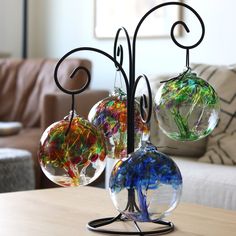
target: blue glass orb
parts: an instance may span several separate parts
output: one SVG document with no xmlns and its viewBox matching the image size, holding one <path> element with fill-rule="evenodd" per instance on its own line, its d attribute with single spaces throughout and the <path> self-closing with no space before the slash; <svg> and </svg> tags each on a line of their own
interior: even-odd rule
<svg viewBox="0 0 236 236">
<path fill-rule="evenodd" d="M 173 160 L 166 155 L 158 151 L 156 147 L 150 143 L 146 143 L 136 151 L 128 156 L 130 157 L 119 160 L 114 167 L 111 174 L 109 185 L 110 192 L 113 203 L 118 211 L 131 220 L 143 222 L 150 222 L 158 220 L 169 214 L 177 205 L 181 197 L 182 185 L 182 177 L 179 169 Z"/>
</svg>

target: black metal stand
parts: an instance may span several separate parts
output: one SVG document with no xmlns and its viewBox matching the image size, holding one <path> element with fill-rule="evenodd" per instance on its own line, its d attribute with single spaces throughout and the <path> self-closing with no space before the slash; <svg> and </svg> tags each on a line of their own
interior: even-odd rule
<svg viewBox="0 0 236 236">
<path fill-rule="evenodd" d="M 102 228 L 101 230 L 101 227 L 108 225 L 115 222 L 122 222 L 124 223 L 131 220 L 129 220 L 121 215 L 123 214 L 120 214 L 116 217 L 111 217 L 98 219 L 91 221 L 87 224 L 87 228 L 92 231 L 100 233 L 110 234 L 129 235 L 153 235 L 151 234 L 160 235 L 165 234 L 173 231 L 174 229 L 174 225 L 172 222 L 164 221 L 161 220 L 152 222 L 152 223 L 157 224 L 162 226 L 153 230 L 149 231 L 142 231 L 136 221 L 132 221 L 136 230 L 137 231 L 131 231 L 127 232 L 127 231 L 110 230 Z"/>
<path fill-rule="evenodd" d="M 198 13 L 188 5 L 180 2 L 167 2 L 156 6 L 150 10 L 142 17 L 137 26 L 134 33 L 132 44 L 128 33 L 126 29 L 122 27 L 117 32 L 114 43 L 114 53 L 113 57 L 107 53 L 96 48 L 88 47 L 82 47 L 71 50 L 61 58 L 56 66 L 54 74 L 55 81 L 58 87 L 65 93 L 72 95 L 72 112 L 74 109 L 74 95 L 83 92 L 88 87 L 90 80 L 90 73 L 85 67 L 79 67 L 75 68 L 70 77 L 73 78 L 76 73 L 80 70 L 82 70 L 86 72 L 88 76 L 88 80 L 84 87 L 78 90 L 74 91 L 67 90 L 61 86 L 58 80 L 58 70 L 62 62 L 73 53 L 81 51 L 89 51 L 101 54 L 108 58 L 114 63 L 117 70 L 120 71 L 125 81 L 127 97 L 127 153 L 132 153 L 134 150 L 134 106 L 135 94 L 137 85 L 141 79 L 144 79 L 147 85 L 149 102 L 147 104 L 147 98 L 144 94 L 141 98 L 140 103 L 141 114 L 143 122 L 149 123 L 152 111 L 152 98 L 150 85 L 146 76 L 147 75 L 141 75 L 136 78 L 135 70 L 136 48 L 136 41 L 139 29 L 145 19 L 153 12 L 160 8 L 173 5 L 184 7 L 191 11 L 198 19 L 202 28 L 202 33 L 199 40 L 195 44 L 188 46 L 184 46 L 177 41 L 174 35 L 175 27 L 181 25 L 188 34 L 190 31 L 186 24 L 182 21 L 176 21 L 171 28 L 170 35 L 174 43 L 179 47 L 186 50 L 186 67 L 189 68 L 189 50 L 199 45 L 204 38 L 205 30 L 204 24 Z M 153 223 L 163 226 L 151 231 L 142 232 L 137 222 L 133 221 L 137 232 L 123 232 L 101 228 L 100 227 L 108 225 L 118 221 L 126 222 L 129 220 L 120 214 L 116 217 L 112 217 L 97 219 L 90 222 L 87 224 L 88 229 L 97 232 L 111 234 L 138 235 L 156 234 L 156 235 L 168 233 L 174 230 L 174 225 L 173 223 L 160 220 L 152 222 Z M 129 60 L 129 72 L 127 76 L 122 66 L 123 60 L 123 49 L 122 45 L 117 46 L 119 36 L 121 31 L 124 31 L 127 44 Z M 136 210 L 139 210 L 135 200 L 134 191 L 128 190 L 129 199 L 126 210 L 134 211 L 134 205 Z M 117 57 L 119 57 L 119 62 L 117 61 Z M 70 129 L 70 124 L 68 130 Z"/>
</svg>

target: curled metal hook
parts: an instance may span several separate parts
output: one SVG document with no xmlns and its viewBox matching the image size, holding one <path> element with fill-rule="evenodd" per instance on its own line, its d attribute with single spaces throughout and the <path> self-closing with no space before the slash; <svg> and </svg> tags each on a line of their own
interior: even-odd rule
<svg viewBox="0 0 236 236">
<path fill-rule="evenodd" d="M 148 92 L 148 101 L 147 103 L 147 98 L 145 94 L 142 95 L 140 99 L 140 111 L 142 120 L 144 123 L 148 123 L 150 121 L 152 113 L 152 94 L 150 84 L 146 75 L 140 75 L 136 80 L 134 86 L 132 94 L 132 98 L 134 99 L 135 97 L 136 89 L 138 84 L 140 80 L 140 79 L 144 79 L 146 83 Z M 147 113 L 146 111 L 147 109 Z"/>
<path fill-rule="evenodd" d="M 72 80 L 75 76 L 80 70 L 85 72 L 87 75 L 87 79 L 86 83 L 82 86 L 83 87 L 77 90 L 71 91 L 69 92 L 72 94 L 77 94 L 81 93 L 88 88 L 89 85 L 91 80 L 91 75 L 89 71 L 86 67 L 80 66 L 79 66 L 75 68 L 70 75 L 70 77 Z"/>
<path fill-rule="evenodd" d="M 85 84 L 80 89 L 76 90 L 71 90 L 73 91 L 67 90 L 68 95 L 69 94 L 71 94 L 72 98 L 71 107 L 70 120 L 69 125 L 66 131 L 65 136 L 68 134 L 71 127 L 72 122 L 74 117 L 75 109 L 75 94 L 77 94 L 81 93 L 88 88 L 89 85 L 91 80 L 91 76 L 89 70 L 85 67 L 79 66 L 75 68 L 70 75 L 70 78 L 73 79 L 80 70 L 85 71 L 85 72 L 87 75 L 87 80 Z M 65 89 L 64 87 L 63 89 Z"/>
<path fill-rule="evenodd" d="M 83 87 L 76 90 L 70 90 L 63 88 L 59 82 L 57 74 L 58 73 L 58 69 L 60 65 L 65 58 L 64 59 L 59 61 L 56 66 L 54 73 L 54 79 L 56 84 L 59 89 L 65 93 L 70 94 L 78 94 L 84 91 L 89 85 L 91 80 L 91 76 L 89 70 L 85 67 L 79 66 L 74 69 L 70 75 L 70 78 L 73 79 L 78 72 L 78 71 L 83 70 L 87 75 L 87 80 Z"/>
<path fill-rule="evenodd" d="M 117 57 L 120 57 L 120 64 L 122 67 L 123 63 L 123 46 L 121 45 L 120 44 L 117 48 L 117 44 L 120 36 L 120 32 L 123 31 L 124 31 L 126 40 L 127 41 L 128 51 L 129 60 L 130 66 L 130 72 L 131 70 L 132 61 L 131 48 L 131 44 L 129 35 L 127 30 L 123 27 L 122 27 L 117 30 L 116 35 L 114 40 L 113 53 L 114 59 L 117 60 Z M 117 70 L 119 70 L 119 67 L 118 69 L 116 65 Z"/>
<path fill-rule="evenodd" d="M 119 59 L 121 67 L 123 64 L 123 49 L 122 45 L 119 45 L 118 48 L 116 55 L 114 58 L 116 59 L 116 56 L 120 58 L 120 61 Z M 119 71 L 119 69 L 116 65 L 116 70 Z"/>
<path fill-rule="evenodd" d="M 67 136 L 71 127 L 72 122 L 74 117 L 75 105 L 74 97 L 76 93 L 77 94 L 81 93 L 88 88 L 89 85 L 91 80 L 91 76 L 89 70 L 85 67 L 79 66 L 75 68 L 70 75 L 70 78 L 73 79 L 79 71 L 83 71 L 85 72 L 87 76 L 87 80 L 85 84 L 80 88 L 76 90 L 69 90 L 62 87 L 58 80 L 57 74 L 57 70 L 56 73 L 54 75 L 54 79 L 57 86 L 60 89 L 65 93 L 69 94 L 72 96 L 71 109 L 69 125 L 65 133 L 65 136 Z"/>
<path fill-rule="evenodd" d="M 190 8 L 189 8 L 196 16 L 198 19 L 201 25 L 202 29 L 202 33 L 199 40 L 194 44 L 189 46 L 185 46 L 179 43 L 176 39 L 174 35 L 174 31 L 176 26 L 181 25 L 182 25 L 187 33 L 191 32 L 190 31 L 186 24 L 182 21 L 178 21 L 173 24 L 171 28 L 171 33 L 170 31 L 171 38 L 175 44 L 179 47 L 183 49 L 188 49 L 188 50 L 196 47 L 201 43 L 204 37 L 205 33 L 205 27 L 203 22 L 201 18 L 197 12 L 194 9 Z"/>
<path fill-rule="evenodd" d="M 148 107 L 147 100 L 147 98 L 145 94 L 143 94 L 140 99 L 140 106 L 141 110 L 140 108 L 142 120 L 144 120 L 143 117 L 145 117 L 145 109 L 149 108 Z"/>
</svg>

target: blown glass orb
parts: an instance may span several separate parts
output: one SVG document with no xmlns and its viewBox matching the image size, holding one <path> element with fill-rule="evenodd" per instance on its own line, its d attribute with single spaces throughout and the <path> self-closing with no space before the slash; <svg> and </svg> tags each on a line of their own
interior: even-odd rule
<svg viewBox="0 0 236 236">
<path fill-rule="evenodd" d="M 79 116 L 74 115 L 69 131 L 68 130 L 71 115 L 69 115 L 62 120 L 54 123 L 45 130 L 40 140 L 40 145 L 38 157 L 40 165 L 43 171 L 48 178 L 55 183 L 62 186 L 75 186 L 86 185 L 92 182 L 100 176 L 105 167 L 105 158 L 106 154 L 103 134 L 92 124 Z"/>
<path fill-rule="evenodd" d="M 127 156 L 127 98 L 125 93 L 120 90 L 122 89 L 116 88 L 114 93 L 108 97 L 102 100 L 93 106 L 89 113 L 88 117 L 89 121 L 97 127 L 102 130 L 105 136 L 105 140 L 107 152 L 108 157 L 115 158 L 121 158 Z M 139 105 L 136 101 L 135 106 L 135 113 L 134 117 L 135 127 L 135 148 L 141 147 L 141 142 L 143 137 L 148 136 L 149 132 L 148 126 L 142 122 L 139 109 Z"/>
<path fill-rule="evenodd" d="M 150 143 L 146 143 L 146 144 L 131 154 L 130 154 L 128 158 L 124 158 L 118 161 L 114 167 L 111 174 L 109 186 L 112 201 L 118 211 L 130 219 L 135 221 L 148 222 L 159 220 L 169 214 L 177 205 L 181 197 L 182 185 L 182 176 L 175 162 L 166 155 L 160 152 Z"/>
<path fill-rule="evenodd" d="M 175 140 L 186 141 L 193 141 L 201 139 L 211 133 L 217 124 L 220 110 L 220 104 L 219 99 L 213 87 L 194 73 L 187 71 L 182 74 L 178 77 L 165 82 L 159 89 L 154 100 L 154 112 L 160 127 L 167 136 Z"/>
</svg>

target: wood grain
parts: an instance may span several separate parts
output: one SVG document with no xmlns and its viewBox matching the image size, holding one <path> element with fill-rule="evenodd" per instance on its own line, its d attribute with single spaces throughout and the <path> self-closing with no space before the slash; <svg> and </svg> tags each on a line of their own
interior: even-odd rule
<svg viewBox="0 0 236 236">
<path fill-rule="evenodd" d="M 49 236 L 62 236 L 77 235 L 81 236 L 92 235 L 100 235 L 86 229 L 86 225 L 88 221 L 109 216 L 115 216 L 119 213 L 115 209 L 112 203 L 107 190 L 90 187 L 80 187 L 78 188 L 61 188 L 0 194 L 0 236 L 29 236 Z M 174 232 L 169 235 L 194 236 L 203 236 L 201 235 L 214 236 L 232 236 L 236 235 L 236 212 L 213 208 L 189 204 L 183 204 L 181 203 L 168 219 L 173 221 L 176 227 Z M 108 227 L 112 227 L 126 229 L 130 227 L 129 224 L 117 223 Z M 142 228 L 153 228 L 153 224 L 140 224 Z"/>
</svg>

